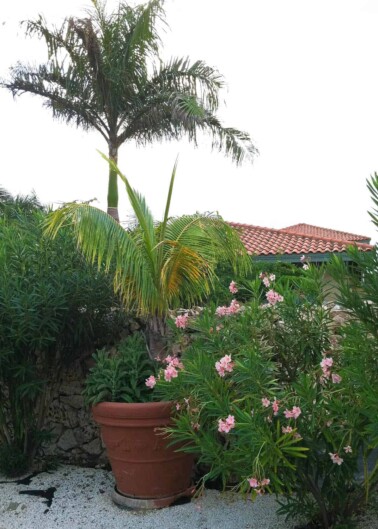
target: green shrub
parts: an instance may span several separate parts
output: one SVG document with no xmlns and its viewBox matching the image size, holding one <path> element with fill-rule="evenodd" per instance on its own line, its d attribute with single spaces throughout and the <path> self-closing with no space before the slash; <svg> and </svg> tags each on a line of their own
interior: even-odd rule
<svg viewBox="0 0 378 529">
<path fill-rule="evenodd" d="M 207 309 L 198 317 L 187 319 L 186 324 L 192 332 L 192 342 L 183 354 L 175 376 L 163 369 L 155 390 L 158 397 L 175 401 L 178 410 L 173 426 L 169 429 L 173 442 L 183 442 L 188 450 L 199 454 L 199 463 L 208 469 L 203 481 L 218 478 L 224 485 L 231 484 L 240 492 L 254 496 L 272 491 L 285 497 L 279 512 L 289 517 L 305 517 L 309 522 L 326 528 L 348 521 L 364 496 L 364 486 L 374 480 L 374 472 L 367 472 L 363 483 L 356 476 L 358 455 L 370 450 L 372 438 L 367 427 L 373 425 L 364 408 L 365 404 L 354 390 L 346 375 L 345 355 L 332 333 L 330 308 L 324 304 L 324 271 L 311 266 L 298 277 L 272 278 L 265 288 L 264 304 L 259 293 L 254 300 L 241 306 L 234 302 L 227 306 Z"/>
<path fill-rule="evenodd" d="M 140 334 L 135 333 L 122 341 L 118 344 L 115 351 L 99 350 L 92 355 L 95 363 L 86 379 L 84 394 L 87 404 L 94 405 L 100 402 L 144 402 L 152 400 L 153 393 L 147 387 L 145 383 L 147 378 L 156 374 L 156 364 L 149 358 L 144 337 Z"/>
<path fill-rule="evenodd" d="M 0 444 L 0 474 L 3 474 L 8 477 L 16 477 L 20 476 L 24 474 L 28 471 L 29 467 L 29 462 L 27 456 L 22 449 L 18 447 L 13 445 L 11 446 L 7 444 Z"/>
<path fill-rule="evenodd" d="M 25 211 L 24 204 L 11 201 L 0 208 L 0 443 L 4 449 L 22 453 L 29 467 L 43 439 L 43 424 L 51 393 L 64 367 L 75 359 L 89 355 L 97 348 L 112 341 L 118 335 L 123 318 L 118 299 L 114 296 L 111 280 L 94 266 L 88 265 L 79 252 L 69 229 L 63 229 L 54 241 L 43 237 L 43 226 L 47 213 L 43 208 L 29 204 Z"/>
</svg>

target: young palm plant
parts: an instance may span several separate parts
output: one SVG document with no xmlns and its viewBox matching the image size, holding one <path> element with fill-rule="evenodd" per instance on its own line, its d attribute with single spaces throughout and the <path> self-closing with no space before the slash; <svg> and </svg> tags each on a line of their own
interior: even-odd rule
<svg viewBox="0 0 378 529">
<path fill-rule="evenodd" d="M 257 152 L 248 134 L 233 128 L 223 127 L 216 114 L 218 107 L 218 94 L 224 83 L 218 71 L 199 60 L 191 64 L 187 59 L 173 58 L 166 65 L 159 59 L 159 48 L 160 40 L 157 29 L 157 22 L 164 22 L 163 1 L 156 0 L 134 7 L 121 3 L 113 13 L 106 13 L 104 2 L 92 0 L 93 7 L 84 18 L 70 17 L 65 20 L 60 28 L 50 28 L 41 16 L 35 20 L 26 21 L 26 34 L 44 39 L 48 50 L 48 61 L 38 67 L 19 63 L 11 68 L 10 79 L 1 81 L 0 85 L 10 90 L 14 96 L 29 93 L 42 97 L 46 107 L 51 109 L 54 118 L 74 123 L 79 127 L 98 131 L 107 142 L 109 159 L 117 163 L 119 146 L 133 139 L 139 145 L 144 145 L 156 140 L 187 138 L 196 145 L 198 132 L 208 132 L 212 138 L 212 146 L 240 163 L 245 155 L 253 155 Z M 110 163 L 108 187 L 108 213 L 118 219 L 118 197 L 117 174 Z"/>
<path fill-rule="evenodd" d="M 190 306 L 202 300 L 210 291 L 216 277 L 214 269 L 220 260 L 229 262 L 237 273 L 244 274 L 249 270 L 250 260 L 237 234 L 218 214 L 199 214 L 170 217 L 169 213 L 176 171 L 176 163 L 172 172 L 163 221 L 155 222 L 144 198 L 130 186 L 129 182 L 114 163 L 104 157 L 124 183 L 136 220 L 136 227 L 126 230 L 108 214 L 88 204 L 70 203 L 51 214 L 46 230 L 53 237 L 64 224 L 72 224 L 79 246 L 87 259 L 114 273 L 114 288 L 122 297 L 126 309 L 145 319 L 151 357 L 158 357 L 164 348 L 169 310 L 184 306 Z"/>
</svg>

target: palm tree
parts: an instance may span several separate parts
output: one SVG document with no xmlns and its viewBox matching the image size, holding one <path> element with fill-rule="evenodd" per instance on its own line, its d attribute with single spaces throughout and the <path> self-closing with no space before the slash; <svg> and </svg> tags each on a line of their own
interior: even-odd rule
<svg viewBox="0 0 378 529">
<path fill-rule="evenodd" d="M 224 128 L 216 115 L 218 107 L 218 94 L 224 83 L 221 74 L 200 60 L 190 64 L 189 60 L 176 58 L 165 64 L 160 61 L 158 53 L 160 41 L 157 31 L 157 21 L 165 22 L 162 0 L 151 0 L 148 4 L 132 7 L 122 2 L 113 13 L 107 15 L 104 4 L 96 0 L 91 0 L 93 5 L 85 18 L 66 18 L 60 28 L 49 28 L 42 16 L 26 22 L 26 34 L 45 39 L 48 52 L 48 62 L 37 67 L 18 63 L 10 71 L 10 80 L 2 80 L 1 85 L 11 91 L 14 96 L 29 93 L 42 97 L 46 107 L 51 108 L 54 118 L 75 123 L 78 127 L 97 130 L 107 142 L 109 159 L 117 164 L 119 146 L 130 140 L 135 140 L 136 144 L 143 145 L 155 140 L 187 138 L 197 145 L 197 133 L 205 131 L 211 134 L 213 148 L 224 152 L 239 164 L 245 155 L 250 157 L 257 153 L 248 134 L 233 128 Z M 110 163 L 109 168 L 108 201 L 108 213 L 118 220 L 118 198 L 117 175 Z"/>
<path fill-rule="evenodd" d="M 112 168 L 125 184 L 129 200 L 135 215 L 136 223 L 132 229 L 125 229 L 108 214 L 88 204 L 70 203 L 50 214 L 45 233 L 54 237 L 64 224 L 71 224 L 79 245 L 85 257 L 114 274 L 114 290 L 121 295 L 126 310 L 134 311 L 136 315 L 145 319 L 151 356 L 158 356 L 165 344 L 167 318 L 171 309 L 195 304 L 208 294 L 215 279 L 215 266 L 221 260 L 231 263 L 235 271 L 244 275 L 249 269 L 250 260 L 238 235 L 220 216 L 212 214 L 187 215 L 175 218 L 169 216 L 169 212 L 176 170 L 176 164 L 173 170 L 163 219 L 160 223 L 155 222 L 144 198 L 130 186 L 129 182 L 114 163 L 110 161 Z"/>
<path fill-rule="evenodd" d="M 26 217 L 29 215 L 32 217 L 36 211 L 45 211 L 48 209 L 40 203 L 34 191 L 29 195 L 19 195 L 14 196 L 4 188 L 0 186 L 0 219 L 4 218 L 10 219 Z"/>
</svg>

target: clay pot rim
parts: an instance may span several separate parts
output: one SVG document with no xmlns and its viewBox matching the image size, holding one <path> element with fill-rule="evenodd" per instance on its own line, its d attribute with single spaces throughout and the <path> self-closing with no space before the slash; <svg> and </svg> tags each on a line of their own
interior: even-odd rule
<svg viewBox="0 0 378 529">
<path fill-rule="evenodd" d="M 92 407 L 92 412 L 95 420 L 100 417 L 109 418 L 109 417 L 116 418 L 139 418 L 143 419 L 156 418 L 163 418 L 171 415 L 172 409 L 174 404 L 173 401 L 159 401 L 157 402 L 136 403 L 114 402 L 101 402 Z"/>
</svg>

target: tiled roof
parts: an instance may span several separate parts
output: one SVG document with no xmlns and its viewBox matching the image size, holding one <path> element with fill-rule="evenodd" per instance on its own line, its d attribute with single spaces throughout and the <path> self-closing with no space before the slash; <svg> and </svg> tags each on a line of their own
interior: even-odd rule
<svg viewBox="0 0 378 529">
<path fill-rule="evenodd" d="M 336 230 L 315 226 L 303 223 L 290 226 L 281 229 L 284 231 L 293 233 L 319 237 L 323 238 L 323 237 L 340 241 L 343 240 L 351 242 L 354 241 L 366 242 L 366 243 L 370 242 L 370 238 L 368 236 L 358 235 Z"/>
<path fill-rule="evenodd" d="M 271 255 L 296 254 L 301 255 L 305 254 L 328 253 L 337 253 L 344 252 L 349 245 L 353 244 L 363 251 L 369 251 L 375 248 L 368 244 L 356 242 L 351 242 L 344 239 L 329 238 L 312 235 L 294 233 L 285 229 L 274 229 L 238 223 L 230 222 L 231 226 L 239 231 L 241 239 L 249 254 L 254 255 Z"/>
</svg>

